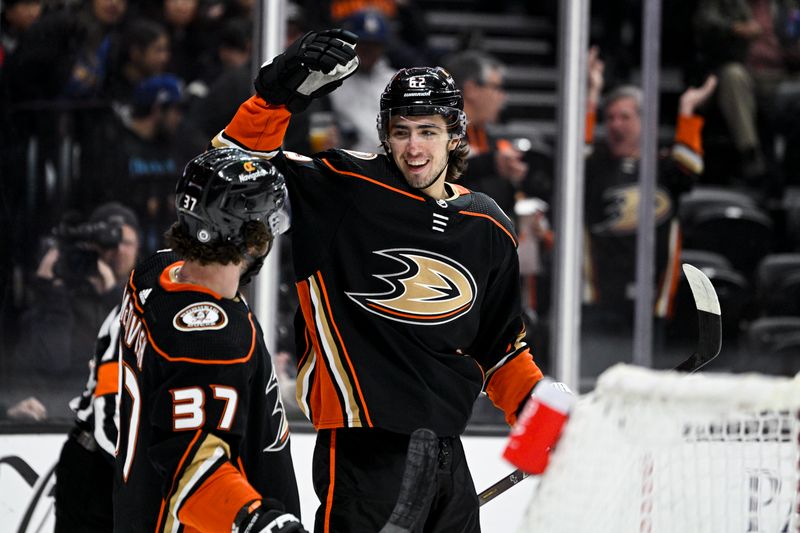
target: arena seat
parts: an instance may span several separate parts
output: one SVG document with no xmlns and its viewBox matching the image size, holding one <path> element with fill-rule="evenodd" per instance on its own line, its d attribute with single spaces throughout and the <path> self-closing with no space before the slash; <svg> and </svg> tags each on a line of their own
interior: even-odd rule
<svg viewBox="0 0 800 533">
<path fill-rule="evenodd" d="M 748 329 L 747 336 L 749 353 L 740 359 L 736 371 L 755 371 L 770 374 L 793 376 L 800 370 L 800 317 L 763 317 L 752 322 Z"/>
<path fill-rule="evenodd" d="M 800 254 L 772 254 L 765 257 L 759 264 L 756 271 L 756 293 L 760 314 L 764 316 L 800 316 Z"/>
<path fill-rule="evenodd" d="M 710 205 L 698 209 L 684 225 L 684 247 L 715 252 L 727 258 L 735 269 L 752 281 L 756 266 L 772 250 L 773 232 L 773 223 L 770 217 L 758 207 L 738 205 Z"/>
</svg>

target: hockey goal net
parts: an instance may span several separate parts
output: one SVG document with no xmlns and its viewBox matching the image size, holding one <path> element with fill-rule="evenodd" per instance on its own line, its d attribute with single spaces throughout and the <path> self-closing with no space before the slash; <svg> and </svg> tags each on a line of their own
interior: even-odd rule
<svg viewBox="0 0 800 533">
<path fill-rule="evenodd" d="M 528 509 L 521 532 L 571 533 L 701 533 L 800 532 L 800 375 L 794 379 L 756 375 L 697 374 L 689 375 L 617 365 L 602 375 L 595 390 L 578 402 Z"/>
</svg>

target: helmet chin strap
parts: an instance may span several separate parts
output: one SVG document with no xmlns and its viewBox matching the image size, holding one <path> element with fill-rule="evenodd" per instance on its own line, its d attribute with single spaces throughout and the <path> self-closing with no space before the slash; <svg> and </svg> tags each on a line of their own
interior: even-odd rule
<svg viewBox="0 0 800 533">
<path fill-rule="evenodd" d="M 247 252 L 244 253 L 244 261 L 247 266 L 240 276 L 239 285 L 241 287 L 245 286 L 251 282 L 254 277 L 258 274 L 263 266 L 264 262 L 272 247 L 274 240 L 270 240 L 268 244 L 266 252 L 260 256 L 256 256 Z"/>
</svg>

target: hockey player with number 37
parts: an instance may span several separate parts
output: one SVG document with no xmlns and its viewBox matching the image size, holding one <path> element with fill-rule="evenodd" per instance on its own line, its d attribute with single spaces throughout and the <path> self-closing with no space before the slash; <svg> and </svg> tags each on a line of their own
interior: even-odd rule
<svg viewBox="0 0 800 533">
<path fill-rule="evenodd" d="M 168 230 L 167 241 L 173 250 L 161 251 L 142 262 L 132 273 L 124 293 L 120 316 L 120 431 L 115 469 L 114 532 L 202 532 L 305 533 L 299 521 L 299 497 L 290 453 L 289 432 L 275 374 L 259 324 L 237 289 L 257 273 L 275 237 L 287 228 L 285 180 L 272 164 L 236 149 L 208 151 L 190 161 L 176 187 L 177 222 Z"/>
<path fill-rule="evenodd" d="M 435 495 L 414 531 L 480 531 L 477 496 L 460 440 L 479 392 L 485 391 L 512 424 L 542 375 L 526 344 L 521 316 L 517 240 L 511 221 L 488 196 L 459 187 L 455 182 L 465 167 L 468 149 L 462 96 L 448 72 L 438 67 L 421 67 L 399 70 L 381 96 L 377 130 L 385 155 L 333 149 L 309 157 L 280 150 L 290 115 L 301 111 L 315 98 L 331 92 L 357 69 L 356 36 L 340 29 L 308 33 L 261 67 L 254 84 L 257 94 L 242 104 L 229 125 L 211 143 L 217 147 L 237 147 L 270 160 L 286 177 L 292 213 L 293 260 L 300 306 L 295 323 L 298 363 L 297 402 L 318 431 L 313 461 L 314 486 L 321 503 L 315 518 L 315 532 L 346 533 L 377 531 L 388 521 L 399 492 L 410 433 L 423 426 L 439 435 L 439 462 Z"/>
</svg>

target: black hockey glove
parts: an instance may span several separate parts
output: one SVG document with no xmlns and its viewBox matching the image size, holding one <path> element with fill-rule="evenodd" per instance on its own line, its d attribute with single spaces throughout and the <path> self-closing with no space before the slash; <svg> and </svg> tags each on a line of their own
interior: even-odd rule
<svg viewBox="0 0 800 533">
<path fill-rule="evenodd" d="M 240 518 L 238 516 L 233 529 L 233 533 L 309 533 L 304 528 L 297 517 L 284 511 L 282 505 L 277 501 L 269 498 L 264 500 L 262 506 L 257 508 L 250 513 Z"/>
<path fill-rule="evenodd" d="M 289 46 L 286 51 L 262 65 L 254 82 L 256 92 L 268 103 L 285 105 L 291 113 L 303 112 L 313 99 L 329 93 L 341 85 L 344 80 L 355 72 L 359 62 L 355 52 L 355 46 L 358 39 L 355 34 L 341 29 L 333 29 L 319 32 L 309 32 Z"/>
</svg>

